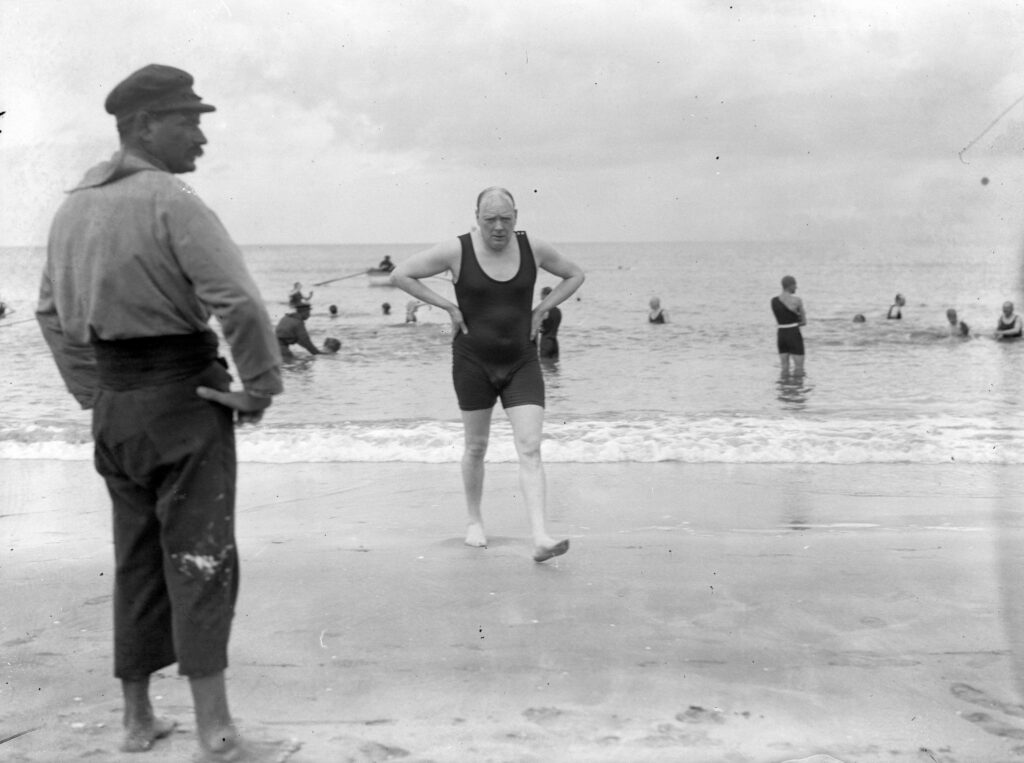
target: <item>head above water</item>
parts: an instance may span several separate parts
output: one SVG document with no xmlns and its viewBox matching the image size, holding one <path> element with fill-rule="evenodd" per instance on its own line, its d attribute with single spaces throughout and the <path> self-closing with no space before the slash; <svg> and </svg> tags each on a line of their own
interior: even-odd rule
<svg viewBox="0 0 1024 763">
<path fill-rule="evenodd" d="M 797 283 L 795 277 L 789 275 L 785 275 L 781 280 L 781 285 L 784 291 L 792 292 L 796 290 Z"/>
<path fill-rule="evenodd" d="M 905 299 L 903 295 L 897 292 L 894 299 L 895 304 L 899 306 L 905 306 Z"/>
<path fill-rule="evenodd" d="M 660 297 L 652 297 L 649 302 L 649 306 L 651 310 L 655 310 L 659 309 L 660 305 Z"/>
<path fill-rule="evenodd" d="M 950 324 L 956 324 L 958 316 L 957 317 L 957 312 L 954 308 L 949 308 L 946 312 L 946 316 Z"/>
<path fill-rule="evenodd" d="M 1003 303 L 1002 309 L 1004 314 L 1008 317 L 1013 314 L 1014 308 L 1014 303 L 1010 301 L 1007 301 Z"/>
</svg>

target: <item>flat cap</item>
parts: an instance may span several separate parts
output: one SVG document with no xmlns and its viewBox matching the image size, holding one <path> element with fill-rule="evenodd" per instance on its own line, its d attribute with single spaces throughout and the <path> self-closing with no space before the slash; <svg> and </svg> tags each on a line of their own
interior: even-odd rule
<svg viewBox="0 0 1024 763">
<path fill-rule="evenodd" d="M 202 101 L 192 88 L 194 78 L 183 70 L 161 64 L 150 64 L 132 73 L 112 90 L 105 101 L 105 110 L 119 119 L 129 116 L 140 111 L 147 111 L 152 113 L 186 111 L 197 112 L 215 112 L 215 107 Z"/>
</svg>

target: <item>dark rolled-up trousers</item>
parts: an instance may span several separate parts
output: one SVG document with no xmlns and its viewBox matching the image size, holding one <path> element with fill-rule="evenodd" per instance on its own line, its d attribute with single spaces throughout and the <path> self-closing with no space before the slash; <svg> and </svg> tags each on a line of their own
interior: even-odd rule
<svg viewBox="0 0 1024 763">
<path fill-rule="evenodd" d="M 141 681 L 153 672 L 177 662 L 180 674 L 194 678 L 213 675 L 227 668 L 227 651 L 239 580 L 238 560 L 234 532 L 236 461 L 232 410 L 196 396 L 197 386 L 228 390 L 231 376 L 216 355 L 216 339 L 210 334 L 95 343 L 101 386 L 92 412 L 96 469 L 105 481 L 112 500 L 116 567 L 114 602 L 114 675 L 122 680 Z"/>
</svg>

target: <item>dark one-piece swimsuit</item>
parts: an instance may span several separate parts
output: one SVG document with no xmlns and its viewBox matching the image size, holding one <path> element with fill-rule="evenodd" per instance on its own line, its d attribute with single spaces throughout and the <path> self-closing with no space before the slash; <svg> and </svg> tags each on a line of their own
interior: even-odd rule
<svg viewBox="0 0 1024 763">
<path fill-rule="evenodd" d="M 454 292 L 469 334 L 458 331 L 453 340 L 453 381 L 460 409 L 466 411 L 490 409 L 500 397 L 505 408 L 528 404 L 544 406 L 544 386 L 536 344 L 530 340 L 533 294 L 537 272 L 534 256 L 525 232 L 516 231 L 521 263 L 514 277 L 506 281 L 498 281 L 485 273 L 478 262 L 470 234 L 461 235 L 461 264 Z"/>
<path fill-rule="evenodd" d="M 789 354 L 801 356 L 805 354 L 802 336 L 799 326 L 800 316 L 783 303 L 777 295 L 771 299 L 771 306 L 779 327 L 777 331 L 777 345 L 779 354 Z"/>
</svg>

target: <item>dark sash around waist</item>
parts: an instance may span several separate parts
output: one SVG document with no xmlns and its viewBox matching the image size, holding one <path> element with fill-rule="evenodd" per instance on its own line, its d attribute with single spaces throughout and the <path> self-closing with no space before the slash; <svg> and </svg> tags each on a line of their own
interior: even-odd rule
<svg viewBox="0 0 1024 763">
<path fill-rule="evenodd" d="M 201 372 L 217 359 L 218 340 L 213 332 L 206 331 L 192 334 L 135 338 L 122 340 L 93 340 L 98 372 L 99 386 L 104 389 L 123 391 L 184 380 Z"/>
</svg>

